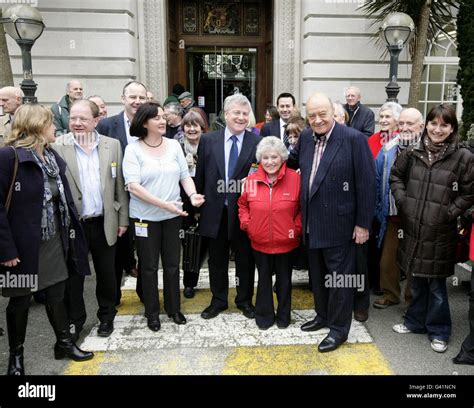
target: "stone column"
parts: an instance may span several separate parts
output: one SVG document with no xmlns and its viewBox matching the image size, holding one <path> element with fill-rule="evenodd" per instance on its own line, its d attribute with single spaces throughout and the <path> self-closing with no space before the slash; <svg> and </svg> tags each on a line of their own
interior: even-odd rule
<svg viewBox="0 0 474 408">
<path fill-rule="evenodd" d="M 157 100 L 162 102 L 166 99 L 168 92 L 168 78 L 167 71 L 168 67 L 167 26 L 167 13 L 166 0 L 143 0 L 143 8 L 142 21 L 138 23 L 143 27 L 140 31 L 143 33 L 140 39 L 140 60 L 142 78 L 148 88 L 154 95 Z"/>
<path fill-rule="evenodd" d="M 295 97 L 298 105 L 302 106 L 303 101 L 299 100 L 300 94 L 301 70 L 302 62 L 300 61 L 301 53 L 301 26 L 304 22 L 301 19 L 301 0 L 274 0 L 274 20 L 273 24 L 274 32 L 273 44 L 274 48 L 274 56 L 273 71 L 274 75 L 273 92 L 273 102 L 276 103 L 276 99 L 279 94 L 283 92 L 291 92 Z"/>
</svg>

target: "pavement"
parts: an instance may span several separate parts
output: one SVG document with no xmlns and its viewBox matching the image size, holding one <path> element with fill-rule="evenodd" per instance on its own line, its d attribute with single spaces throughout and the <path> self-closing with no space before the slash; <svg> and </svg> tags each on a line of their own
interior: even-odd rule
<svg viewBox="0 0 474 408">
<path fill-rule="evenodd" d="M 25 361 L 26 373 L 32 375 L 327 375 L 474 375 L 474 367 L 455 365 L 451 362 L 468 332 L 468 294 L 459 282 L 470 278 L 468 267 L 457 266 L 455 275 L 447 281 L 453 325 L 453 330 L 448 351 L 443 354 L 432 352 L 427 335 L 411 334 L 402 335 L 392 332 L 392 325 L 402 321 L 404 306 L 398 305 L 382 310 L 371 308 L 369 320 L 363 324 L 353 320 L 348 342 L 332 353 L 318 353 L 317 344 L 327 335 L 327 329 L 311 333 L 301 332 L 300 327 L 302 323 L 314 317 L 313 298 L 307 287 L 307 271 L 293 271 L 292 322 L 288 329 L 280 329 L 275 326 L 265 331 L 259 330 L 254 321 L 245 318 L 233 303 L 235 287 L 231 288 L 229 294 L 229 309 L 210 321 L 203 320 L 199 313 L 209 304 L 210 296 L 207 270 L 202 271 L 194 299 L 181 298 L 182 310 L 188 321 L 187 325 L 177 326 L 165 315 L 160 316 L 163 328 L 158 332 L 152 332 L 147 328 L 142 305 L 134 292 L 135 278 L 124 278 L 122 303 L 118 308 L 114 333 L 108 339 L 96 336 L 98 325 L 96 317 L 95 275 L 86 279 L 85 292 L 88 319 L 78 343 L 83 350 L 95 351 L 95 358 L 87 362 L 77 363 L 64 360 L 56 361 L 53 357 L 54 337 L 42 305 L 32 303 L 25 347 Z M 0 341 L 0 372 L 6 372 L 8 356 L 7 336 L 1 336 Z M 0 308 L 5 309 L 8 299 L 0 298 Z M 0 327 L 5 327 L 5 317 L 3 312 L 0 317 Z M 160 288 L 160 302 L 163 297 Z"/>
</svg>

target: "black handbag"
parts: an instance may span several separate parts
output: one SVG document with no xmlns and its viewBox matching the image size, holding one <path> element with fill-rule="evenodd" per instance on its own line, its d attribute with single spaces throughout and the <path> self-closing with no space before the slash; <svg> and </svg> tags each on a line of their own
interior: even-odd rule
<svg viewBox="0 0 474 408">
<path fill-rule="evenodd" d="M 183 246 L 182 269 L 185 271 L 195 273 L 199 273 L 200 267 L 200 263 L 201 243 L 202 239 L 198 231 L 198 226 L 196 225 L 188 228 L 184 233 Z"/>
</svg>

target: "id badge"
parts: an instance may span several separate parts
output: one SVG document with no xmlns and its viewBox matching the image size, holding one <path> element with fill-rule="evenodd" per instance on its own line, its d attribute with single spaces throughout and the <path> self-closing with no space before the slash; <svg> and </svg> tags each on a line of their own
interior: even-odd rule
<svg viewBox="0 0 474 408">
<path fill-rule="evenodd" d="M 114 180 L 117 176 L 117 164 L 116 162 L 112 162 L 111 165 L 111 173 L 113 179 L 114 177 Z"/>
<path fill-rule="evenodd" d="M 141 237 L 146 238 L 148 237 L 148 225 L 147 223 L 143 223 L 135 222 L 135 233 L 137 237 Z"/>
<path fill-rule="evenodd" d="M 248 175 L 249 176 L 255 173 L 256 172 L 257 172 L 259 165 L 257 163 L 253 163 L 250 168 Z"/>
</svg>

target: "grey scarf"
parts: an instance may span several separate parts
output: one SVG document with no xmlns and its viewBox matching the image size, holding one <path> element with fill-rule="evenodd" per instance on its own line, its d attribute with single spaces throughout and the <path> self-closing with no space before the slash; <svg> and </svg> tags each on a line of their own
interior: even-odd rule
<svg viewBox="0 0 474 408">
<path fill-rule="evenodd" d="M 54 236 L 56 231 L 54 214 L 55 208 L 48 177 L 51 177 L 55 179 L 59 192 L 59 199 L 58 204 L 62 226 L 69 230 L 70 222 L 70 218 L 63 184 L 60 175 L 60 171 L 54 155 L 49 149 L 45 149 L 43 154 L 44 158 L 44 163 L 35 150 L 31 151 L 36 162 L 40 167 L 43 173 L 44 189 L 41 225 L 42 240 L 46 241 L 50 239 Z"/>
</svg>

